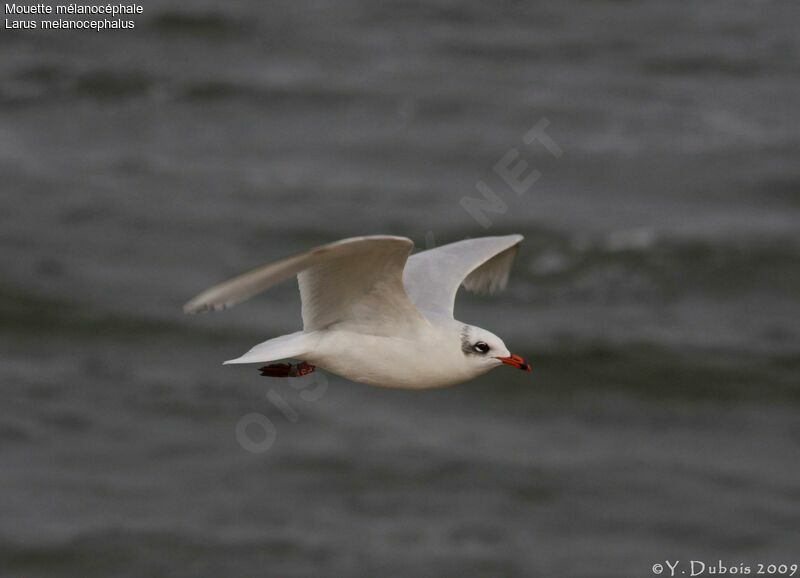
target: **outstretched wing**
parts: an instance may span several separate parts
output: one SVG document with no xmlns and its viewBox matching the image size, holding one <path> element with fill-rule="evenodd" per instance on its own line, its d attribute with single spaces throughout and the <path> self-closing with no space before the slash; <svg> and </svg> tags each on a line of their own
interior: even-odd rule
<svg viewBox="0 0 800 578">
<path fill-rule="evenodd" d="M 390 236 L 367 236 L 346 239 L 318 247 L 306 252 L 264 266 L 204 291 L 184 306 L 184 312 L 191 313 L 220 309 L 235 305 L 297 274 L 301 294 L 304 331 L 311 331 L 324 328 L 336 323 L 345 322 L 357 323 L 363 332 L 382 333 L 384 326 L 388 332 L 399 324 L 428 323 L 409 299 L 403 285 L 403 270 L 414 243 L 409 238 Z"/>
<path fill-rule="evenodd" d="M 416 306 L 422 311 L 452 316 L 455 298 L 461 284 L 469 291 L 480 293 L 492 293 L 505 287 L 518 246 L 523 239 L 521 235 L 508 236 L 475 238 L 453 243 L 415 254 L 409 258 L 405 268 L 403 280 L 407 293 Z"/>
</svg>

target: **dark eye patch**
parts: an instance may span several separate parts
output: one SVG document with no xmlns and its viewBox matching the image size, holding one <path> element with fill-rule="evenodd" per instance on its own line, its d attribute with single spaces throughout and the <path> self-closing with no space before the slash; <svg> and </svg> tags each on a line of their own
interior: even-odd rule
<svg viewBox="0 0 800 578">
<path fill-rule="evenodd" d="M 477 341 L 473 346 L 474 350 L 480 353 L 486 353 L 490 350 L 490 346 L 486 343 L 482 341 Z"/>
</svg>

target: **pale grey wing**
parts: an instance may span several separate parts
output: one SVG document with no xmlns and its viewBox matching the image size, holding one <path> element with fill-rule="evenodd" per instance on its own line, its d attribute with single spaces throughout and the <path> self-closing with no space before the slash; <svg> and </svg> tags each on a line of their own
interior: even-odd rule
<svg viewBox="0 0 800 578">
<path fill-rule="evenodd" d="M 204 291 L 184 306 L 184 312 L 191 313 L 219 309 L 235 305 L 297 274 L 301 295 L 304 330 L 310 331 L 347 321 L 366 327 L 396 323 L 427 322 L 406 295 L 402 279 L 403 270 L 414 243 L 408 238 L 390 236 L 368 236 L 342 240 L 269 264 Z"/>
<path fill-rule="evenodd" d="M 502 289 L 506 286 L 513 261 L 519 244 L 524 239 L 520 234 L 496 237 L 486 237 L 466 240 L 446 245 L 412 255 L 407 262 L 403 279 L 407 293 L 416 306 L 422 311 L 452 316 L 455 298 L 460 285 L 473 292 L 494 292 Z"/>
</svg>

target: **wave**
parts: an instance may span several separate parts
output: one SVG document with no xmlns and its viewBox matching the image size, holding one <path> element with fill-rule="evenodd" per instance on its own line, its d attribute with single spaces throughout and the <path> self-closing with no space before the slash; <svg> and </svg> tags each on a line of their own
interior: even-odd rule
<svg viewBox="0 0 800 578">
<path fill-rule="evenodd" d="M 71 67 L 39 63 L 22 68 L 12 75 L 11 81 L 0 88 L 0 103 L 10 106 L 30 106 L 62 103 L 67 100 L 89 100 L 113 103 L 137 100 L 157 99 L 161 102 L 181 103 L 242 102 L 272 106 L 310 107 L 343 106 L 382 102 L 388 107 L 394 102 L 389 96 L 337 87 L 311 84 L 286 85 L 280 84 L 260 84 L 229 79 L 193 78 L 183 79 L 153 74 L 137 68 L 117 69 L 100 68 L 81 70 Z"/>
<path fill-rule="evenodd" d="M 529 296 L 534 301 L 628 302 L 647 301 L 671 301 L 688 296 L 723 297 L 737 297 L 755 293 L 782 296 L 791 299 L 800 299 L 800 245 L 793 239 L 785 237 L 731 238 L 718 239 L 666 236 L 649 229 L 637 229 L 602 235 L 574 235 L 544 230 L 535 230 L 527 235 L 526 251 L 534 253 L 519 269 L 532 289 Z"/>
<path fill-rule="evenodd" d="M 186 35 L 199 36 L 204 38 L 225 37 L 235 37 L 240 38 L 242 34 L 246 33 L 249 27 L 246 21 L 218 12 L 194 13 L 171 11 L 165 11 L 157 14 L 148 22 L 149 26 L 159 33 L 164 34 Z"/>
<path fill-rule="evenodd" d="M 158 82 L 155 77 L 141 70 L 131 69 L 118 70 L 103 68 L 97 68 L 89 70 L 78 70 L 70 67 L 39 63 L 22 68 L 15 73 L 10 82 L 0 89 L 0 102 L 9 106 L 26 106 L 62 102 L 66 99 L 87 99 L 109 101 L 122 101 L 130 99 L 148 97 L 156 87 Z"/>
</svg>

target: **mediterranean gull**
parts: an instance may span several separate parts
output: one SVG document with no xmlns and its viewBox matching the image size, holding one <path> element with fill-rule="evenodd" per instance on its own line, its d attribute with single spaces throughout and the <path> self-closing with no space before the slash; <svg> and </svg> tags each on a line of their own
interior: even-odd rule
<svg viewBox="0 0 800 578">
<path fill-rule="evenodd" d="M 501 339 L 489 331 L 453 319 L 454 300 L 460 285 L 473 292 L 491 293 L 504 288 L 522 235 L 468 239 L 410 255 L 414 243 L 406 237 L 380 235 L 350 238 L 327 244 L 264 266 L 202 292 L 184 306 L 184 312 L 193 313 L 228 308 L 296 275 L 301 295 L 303 330 L 262 342 L 240 357 L 223 363 L 228 364 L 271 363 L 259 369 L 264 376 L 291 377 L 312 373 L 317 366 L 356 382 L 385 387 L 419 389 L 442 387 L 467 381 L 503 364 L 530 372 L 530 366 L 522 357 L 510 353 Z M 288 359 L 303 360 L 298 364 L 272 362 Z"/>
</svg>

